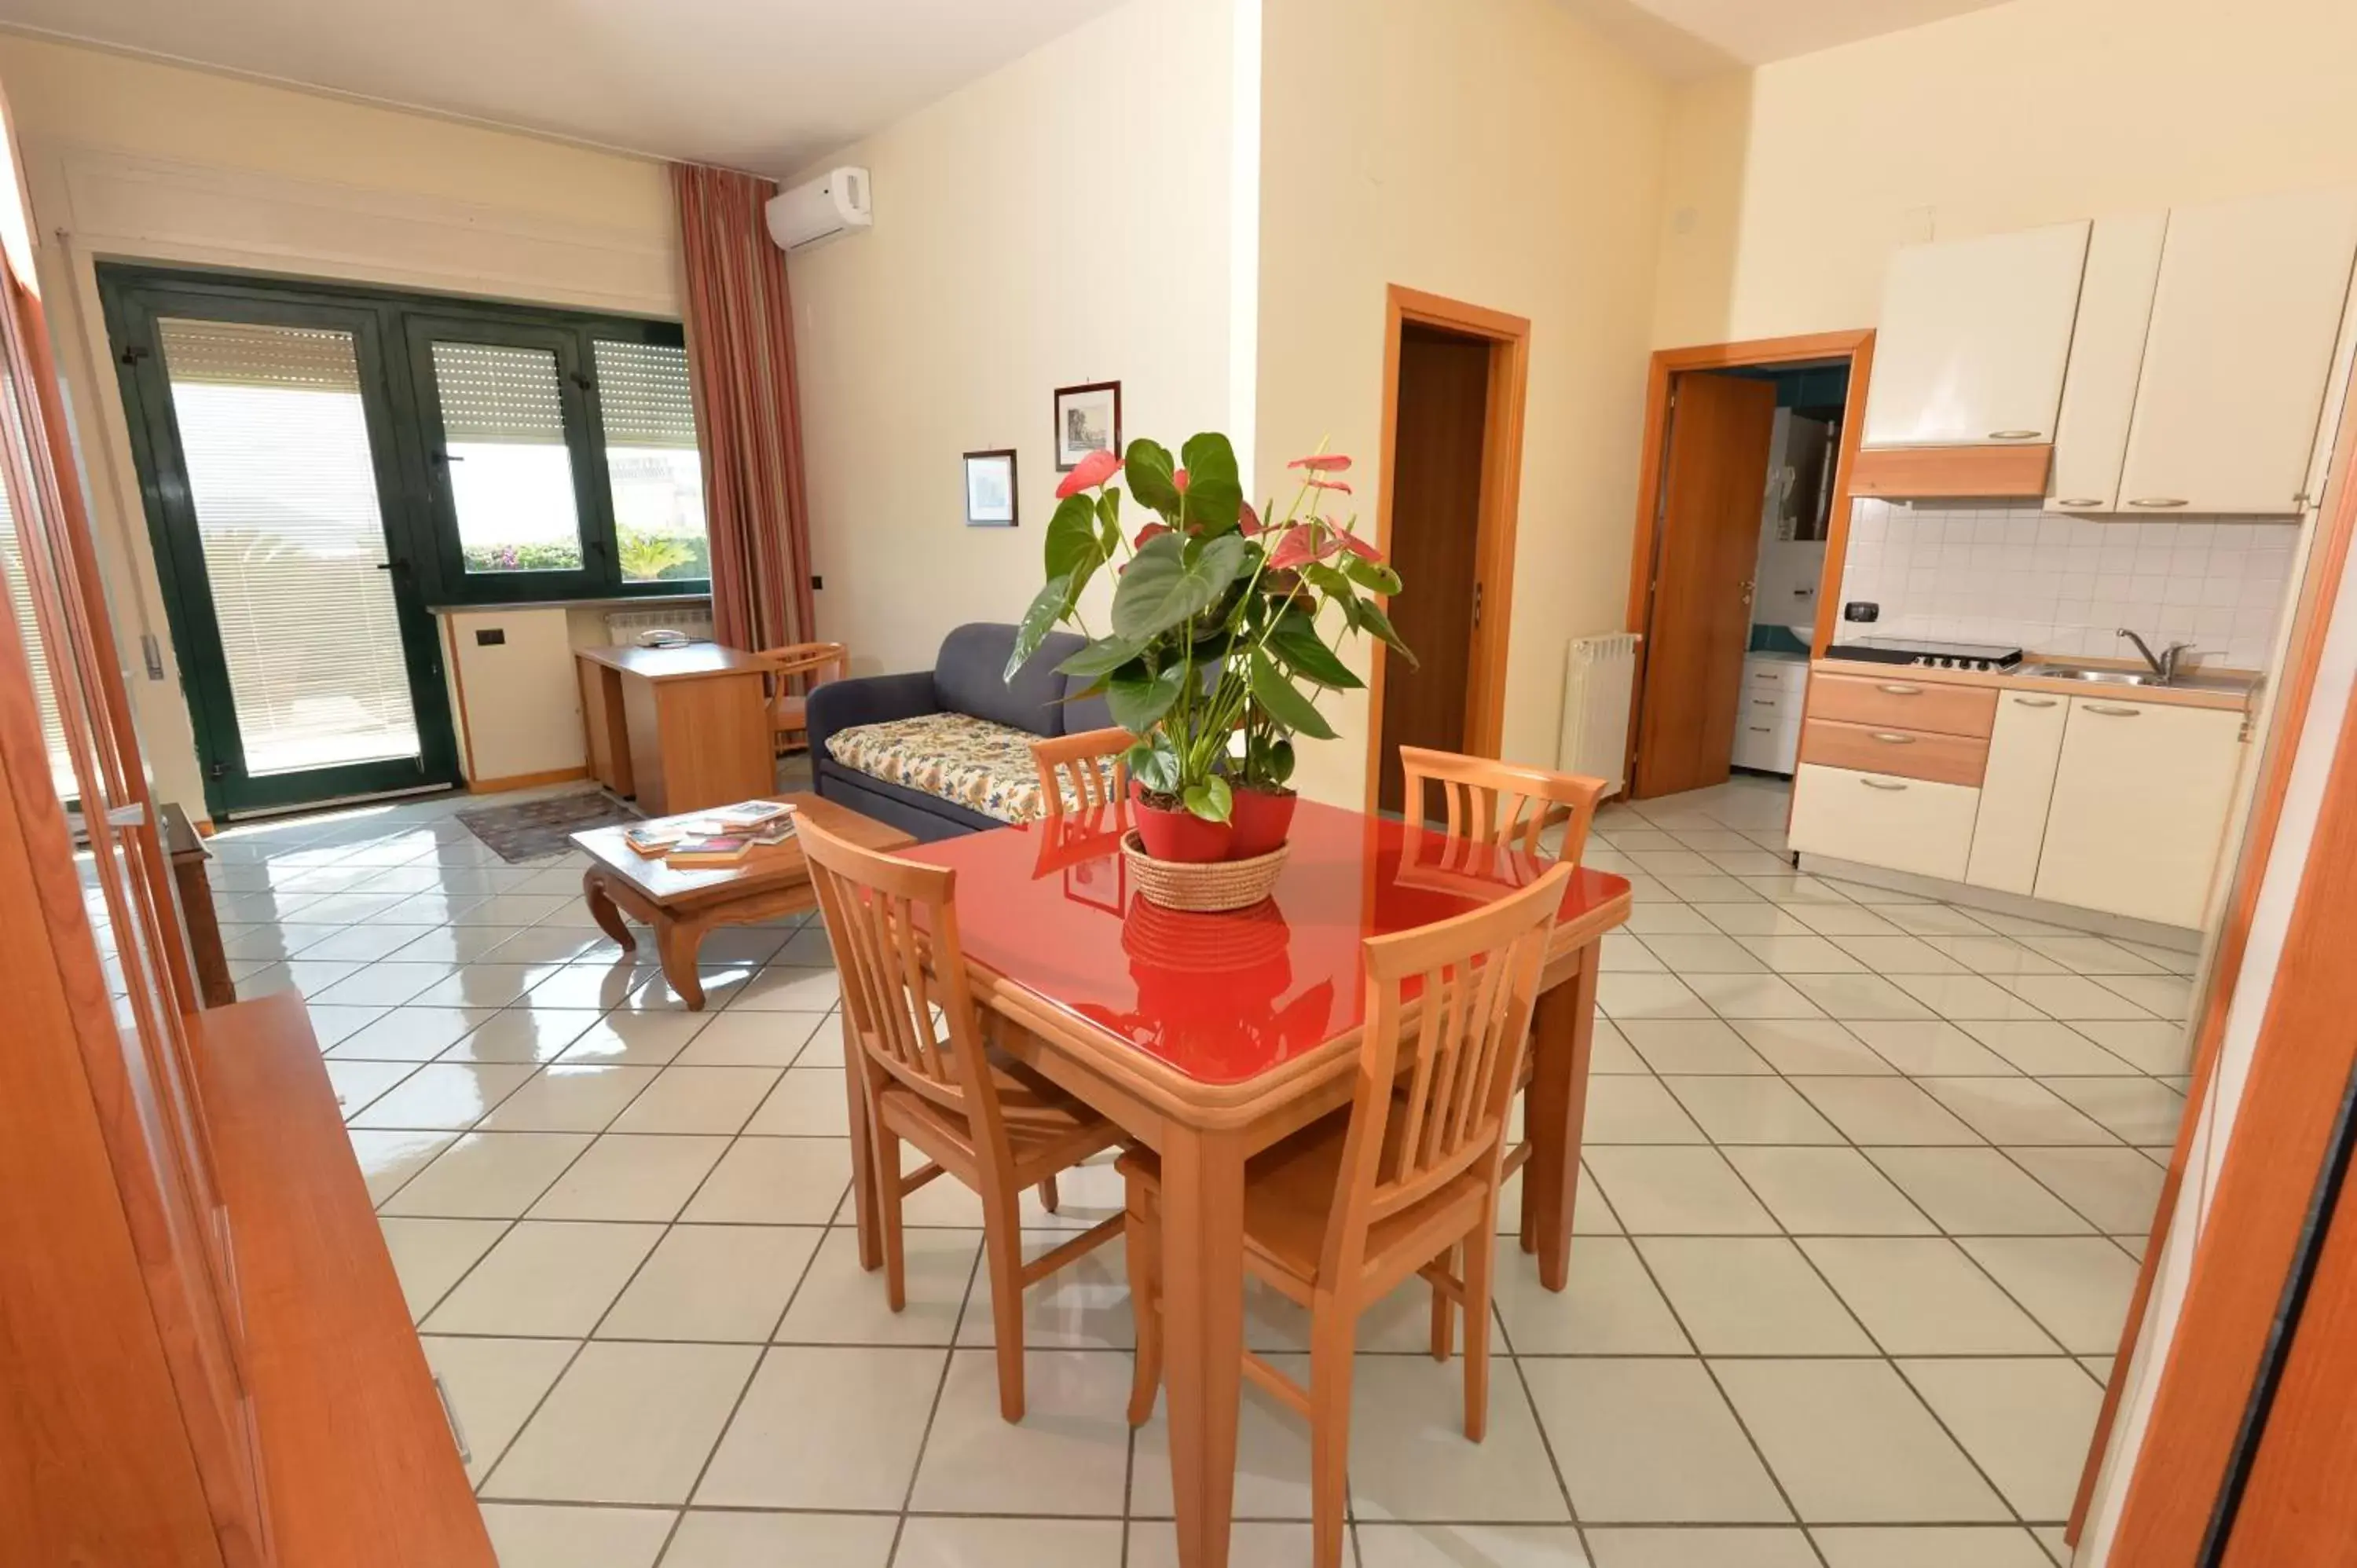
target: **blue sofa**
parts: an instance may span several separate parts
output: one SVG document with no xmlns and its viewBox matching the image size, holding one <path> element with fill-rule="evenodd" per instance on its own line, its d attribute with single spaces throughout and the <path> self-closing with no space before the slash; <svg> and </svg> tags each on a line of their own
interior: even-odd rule
<svg viewBox="0 0 2357 1568">
<path fill-rule="evenodd" d="M 1053 632 L 1011 681 L 1001 679 L 1018 630 L 1013 624 L 974 623 L 955 628 L 943 640 L 932 670 L 841 680 L 819 686 L 808 696 L 807 723 L 815 792 L 927 842 L 1029 819 L 1038 811 L 1036 774 L 1028 751 L 1031 740 L 1104 727 L 1113 722 L 1103 697 L 1078 698 L 1086 682 L 1061 675 L 1056 667 L 1086 644 L 1076 634 Z"/>
</svg>

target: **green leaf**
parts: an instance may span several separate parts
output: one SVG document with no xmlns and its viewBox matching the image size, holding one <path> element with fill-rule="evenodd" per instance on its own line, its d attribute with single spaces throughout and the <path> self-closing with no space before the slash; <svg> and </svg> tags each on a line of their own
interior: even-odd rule
<svg viewBox="0 0 2357 1568">
<path fill-rule="evenodd" d="M 1364 683 L 1319 638 L 1312 617 L 1295 611 L 1279 619 L 1270 635 L 1267 645 L 1293 671 L 1318 684 L 1340 689 L 1356 689 Z"/>
<path fill-rule="evenodd" d="M 1228 437 L 1212 431 L 1192 436 L 1182 447 L 1181 457 L 1189 477 L 1189 487 L 1183 497 L 1182 511 L 1185 523 L 1199 525 L 1206 534 L 1231 532 L 1237 528 L 1243 499 L 1235 457 Z"/>
<path fill-rule="evenodd" d="M 1252 660 L 1251 687 L 1253 695 L 1278 725 L 1286 730 L 1323 740 L 1335 738 L 1335 733 L 1308 697 L 1304 696 L 1264 653 L 1256 650 Z"/>
<path fill-rule="evenodd" d="M 1373 562 L 1354 554 L 1346 554 L 1341 563 L 1341 570 L 1347 577 L 1373 592 L 1387 595 L 1400 593 L 1403 587 L 1402 579 L 1394 569 L 1386 564 Z"/>
<path fill-rule="evenodd" d="M 1299 571 L 1304 579 L 1330 596 L 1346 601 L 1355 596 L 1355 592 L 1349 578 L 1335 566 L 1322 562 L 1311 562 L 1301 565 Z"/>
<path fill-rule="evenodd" d="M 1198 818 L 1226 823 L 1232 816 L 1232 796 L 1231 786 L 1223 777 L 1212 775 L 1200 783 L 1187 788 L 1182 798 L 1188 810 Z"/>
<path fill-rule="evenodd" d="M 1294 770 L 1297 759 L 1296 749 L 1289 739 L 1280 738 L 1268 748 L 1265 771 L 1267 783 L 1282 786 L 1288 780 Z"/>
<path fill-rule="evenodd" d="M 1138 645 L 1118 637 L 1106 637 L 1091 643 L 1064 660 L 1059 667 L 1060 673 L 1093 682 L 1108 675 L 1136 659 L 1142 650 Z"/>
<path fill-rule="evenodd" d="M 1157 732 L 1140 740 L 1130 748 L 1125 758 L 1131 775 L 1142 788 L 1157 793 L 1168 794 L 1177 792 L 1182 765 L 1175 746 L 1167 735 Z"/>
<path fill-rule="evenodd" d="M 1095 507 L 1089 497 L 1076 494 L 1060 501 L 1047 528 L 1044 551 L 1046 574 L 1050 577 L 1062 576 L 1070 579 L 1074 596 L 1107 558 L 1096 527 Z"/>
<path fill-rule="evenodd" d="M 1180 496 L 1173 482 L 1174 462 L 1168 450 L 1150 439 L 1141 438 L 1132 442 L 1125 457 L 1125 469 L 1133 496 L 1175 526 L 1180 508 Z"/>
<path fill-rule="evenodd" d="M 1411 669 L 1420 669 L 1420 661 L 1400 637 L 1382 608 L 1371 601 L 1360 601 L 1357 609 L 1357 618 L 1361 627 L 1379 638 L 1407 660 Z"/>
<path fill-rule="evenodd" d="M 1183 535 L 1170 533 L 1157 536 L 1138 552 L 1123 575 L 1114 598 L 1112 619 L 1114 635 L 1144 643 L 1213 605 L 1238 575 L 1244 557 L 1244 541 L 1233 534 L 1207 542 L 1190 556 Z"/>
<path fill-rule="evenodd" d="M 1072 596 L 1072 581 L 1069 575 L 1051 576 L 1041 587 L 1023 617 L 1014 649 L 1002 677 L 1009 682 L 1038 650 L 1056 623 L 1067 613 Z"/>
<path fill-rule="evenodd" d="M 1148 734 L 1174 704 L 1183 689 L 1189 666 L 1180 660 L 1157 674 L 1148 672 L 1142 661 L 1135 661 L 1115 673 L 1108 683 L 1107 695 L 1114 722 L 1135 735 Z"/>
</svg>

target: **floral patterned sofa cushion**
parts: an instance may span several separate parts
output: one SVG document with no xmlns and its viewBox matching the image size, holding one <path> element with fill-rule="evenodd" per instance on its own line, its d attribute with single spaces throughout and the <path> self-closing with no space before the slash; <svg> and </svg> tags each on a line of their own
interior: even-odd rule
<svg viewBox="0 0 2357 1568">
<path fill-rule="evenodd" d="M 1029 746 L 1037 737 L 1028 732 L 959 713 L 940 713 L 843 729 L 826 737 L 826 750 L 837 764 L 882 780 L 934 796 L 1008 823 L 1030 822 L 1040 814 L 1040 792 Z"/>
</svg>

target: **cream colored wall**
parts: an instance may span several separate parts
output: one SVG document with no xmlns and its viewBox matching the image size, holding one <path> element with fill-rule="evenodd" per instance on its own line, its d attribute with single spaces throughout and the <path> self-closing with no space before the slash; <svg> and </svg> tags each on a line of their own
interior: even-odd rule
<svg viewBox="0 0 2357 1568">
<path fill-rule="evenodd" d="M 144 746 L 162 797 L 201 811 L 202 790 L 96 291 L 97 260 L 135 259 L 339 279 L 675 317 L 679 308 L 674 221 L 662 166 L 642 160 L 59 44 L 0 34 L 0 72 L 28 172 L 44 285 Z M 136 651 L 140 634 L 153 634 L 165 653 L 166 679 L 145 679 Z"/>
<path fill-rule="evenodd" d="M 1266 0 L 1264 70 L 1258 494 L 1281 493 L 1284 461 L 1326 442 L 1359 459 L 1357 500 L 1365 527 L 1374 519 L 1386 285 L 1397 284 L 1527 317 L 1533 323 L 1502 751 L 1510 759 L 1553 762 L 1566 639 L 1622 625 L 1655 262 L 1654 236 L 1669 92 L 1651 72 L 1547 0 Z M 1369 706 L 1363 692 L 1325 701 L 1340 739 L 1302 747 L 1298 786 L 1314 798 L 1356 806 L 1364 797 Z"/>
<path fill-rule="evenodd" d="M 1060 385 L 1120 380 L 1125 439 L 1149 435 L 1169 445 L 1231 422 L 1231 76 L 1239 12 L 1235 0 L 1136 0 L 825 160 L 867 166 L 874 179 L 876 227 L 796 254 L 790 263 L 802 400 L 820 634 L 849 644 L 859 673 L 930 667 L 943 632 L 965 620 L 1017 620 L 1041 580 L 1041 533 L 1053 508 L 1052 390 Z M 962 453 L 1006 446 L 1017 450 L 1020 525 L 1013 530 L 964 527 Z"/>
<path fill-rule="evenodd" d="M 1654 343 L 1664 346 L 1861 327 L 1874 322 L 1886 258 L 1892 245 L 2357 178 L 2357 96 L 2319 62 L 2357 55 L 2357 6 L 2341 0 L 2248 0 L 2223 12 L 2210 0 L 2018 0 L 2007 5 L 1692 86 L 1680 92 L 1672 125 Z"/>
</svg>

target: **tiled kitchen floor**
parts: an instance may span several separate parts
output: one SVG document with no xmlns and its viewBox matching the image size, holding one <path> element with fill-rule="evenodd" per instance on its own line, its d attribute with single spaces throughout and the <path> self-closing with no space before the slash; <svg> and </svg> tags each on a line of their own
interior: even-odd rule
<svg viewBox="0 0 2357 1568">
<path fill-rule="evenodd" d="M 1640 903 L 1627 930 L 1608 939 L 1571 1290 L 1550 1296 L 1506 1239 L 1491 1434 L 1476 1448 L 1458 1431 L 1458 1370 L 1417 1354 L 1424 1308 L 1405 1294 L 1362 1324 L 1351 1468 L 1352 1543 L 1361 1568 L 2041 1568 L 2059 1541 L 2181 1104 L 2177 1079 L 2190 956 L 1796 875 L 1781 856 L 1782 787 L 1742 781 L 1600 818 L 1588 861 L 1632 875 Z M 1176 1563 L 1161 1417 L 1133 1436 L 1123 1420 L 1132 1327 L 1116 1245 L 1028 1298 L 1030 1418 L 1017 1428 L 998 1421 L 976 1206 L 945 1183 L 911 1200 L 909 1310 L 895 1317 L 853 1250 L 834 980 L 818 925 L 727 930 L 705 944 L 707 1013 L 684 1013 L 651 967 L 621 961 L 578 902 L 576 859 L 508 867 L 467 834 L 443 800 L 237 830 L 213 840 L 220 912 L 243 990 L 303 989 L 428 1354 L 455 1403 L 490 1529 L 507 1568 L 1142 1568 Z M 1236 1494 L 1241 1568 L 1307 1563 L 1306 1434 L 1248 1390 Z M 1118 1185 L 1103 1165 L 1067 1181 L 1064 1216 L 1031 1211 L 1042 1236 L 1116 1207 Z M 1297 1315 L 1271 1298 L 1253 1303 L 1250 1337 L 1272 1353 L 1306 1347 Z"/>
</svg>

